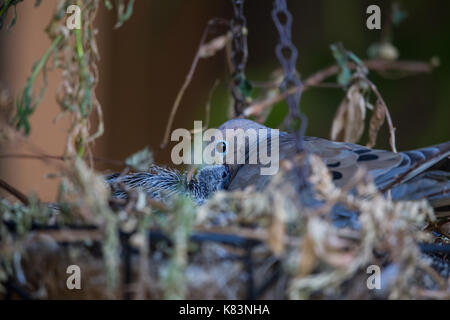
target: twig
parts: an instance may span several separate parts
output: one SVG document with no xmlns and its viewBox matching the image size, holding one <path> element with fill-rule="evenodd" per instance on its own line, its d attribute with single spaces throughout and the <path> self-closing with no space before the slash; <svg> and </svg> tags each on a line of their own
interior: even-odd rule
<svg viewBox="0 0 450 320">
<path fill-rule="evenodd" d="M 429 265 L 423 262 L 422 262 L 420 267 L 431 276 L 436 283 L 440 286 L 440 289 L 445 289 L 446 283 L 445 279 L 440 276 L 438 272 Z"/>
<path fill-rule="evenodd" d="M 1 179 L 0 180 L 0 188 L 4 189 L 5 190 L 12 195 L 22 202 L 23 204 L 27 206 L 29 205 L 29 201 L 26 195 L 25 195 L 21 192 L 12 186 L 10 185 L 5 181 Z"/>
<path fill-rule="evenodd" d="M 42 235 L 51 237 L 54 241 L 68 243 L 72 243 L 90 241 L 100 241 L 104 238 L 103 231 L 99 229 L 90 230 L 86 230 L 64 229 L 65 228 L 58 230 L 40 230 L 34 231 L 35 235 Z"/>
<path fill-rule="evenodd" d="M 417 292 L 419 296 L 419 298 L 426 299 L 435 299 L 446 300 L 450 299 L 450 294 L 449 292 L 445 290 L 441 290 L 437 291 L 425 289 L 417 289 Z"/>
<path fill-rule="evenodd" d="M 76 157 L 64 156 L 56 156 L 44 154 L 37 155 L 27 154 L 0 154 L 0 159 L 13 158 L 35 159 L 43 160 L 47 160 L 47 159 L 63 161 L 73 159 Z M 107 163 L 119 166 L 126 166 L 125 162 L 121 161 L 98 157 L 93 157 L 92 159 L 97 162 L 100 162 Z M 86 160 L 89 157 L 85 157 Z"/>
<path fill-rule="evenodd" d="M 211 106 L 211 102 L 213 94 L 219 83 L 220 82 L 217 78 L 213 86 L 210 90 L 205 108 L 205 124 L 204 124 L 202 129 L 205 130 L 209 127 L 210 115 Z M 197 133 L 194 129 L 190 131 L 193 134 Z"/>
<path fill-rule="evenodd" d="M 232 235 L 241 237 L 247 240 L 252 240 L 264 242 L 269 242 L 269 234 L 267 230 L 259 229 L 253 229 L 241 227 L 237 228 L 229 227 L 210 227 L 198 226 L 194 228 L 195 232 L 200 232 L 216 234 L 227 235 Z M 287 245 L 293 245 L 291 246 L 297 245 L 301 240 L 291 236 L 286 236 L 285 241 Z"/>
<path fill-rule="evenodd" d="M 201 54 L 201 49 L 204 44 L 209 33 L 211 27 L 218 23 L 227 24 L 228 26 L 228 22 L 222 19 L 214 18 L 209 21 L 202 35 L 200 43 L 198 49 L 185 80 L 181 88 L 176 97 L 174 104 L 173 104 L 164 136 L 163 140 L 160 147 L 163 148 L 168 144 L 169 138 L 170 133 L 176 113 L 186 90 L 190 83 L 198 63 L 201 57 L 200 52 Z"/>
<path fill-rule="evenodd" d="M 389 61 L 377 59 L 372 60 L 366 60 L 362 62 L 367 69 L 380 72 L 393 70 L 398 71 L 404 71 L 412 73 L 429 73 L 433 71 L 433 66 L 431 63 L 416 61 Z M 323 82 L 327 78 L 336 74 L 340 71 L 339 65 L 333 65 L 325 69 L 319 71 L 312 75 L 305 81 L 305 85 L 309 86 L 317 84 Z M 348 65 L 349 69 L 356 69 L 357 65 L 351 61 Z"/>
<path fill-rule="evenodd" d="M 219 79 L 216 79 L 209 93 L 208 99 L 205 110 L 206 115 L 205 116 L 205 121 L 204 130 L 208 128 L 209 126 L 210 117 L 211 103 L 212 98 L 213 94 L 219 83 L 220 82 Z"/>
<path fill-rule="evenodd" d="M 381 60 L 369 60 L 363 61 L 364 65 L 370 70 L 381 71 L 393 70 L 406 71 L 414 73 L 430 73 L 434 67 L 429 63 L 414 61 L 393 61 L 393 62 Z M 269 107 L 278 102 L 282 101 L 289 95 L 296 93 L 301 88 L 294 87 L 277 96 L 251 105 L 244 110 L 243 115 L 245 117 L 260 113 L 264 109 Z M 318 86 L 320 84 L 326 79 L 338 73 L 340 69 L 338 65 L 333 65 L 329 67 L 319 71 L 310 76 L 304 81 L 302 90 L 304 91 L 312 87 Z M 347 66 L 351 69 L 356 69 L 356 64 L 350 62 Z"/>
</svg>

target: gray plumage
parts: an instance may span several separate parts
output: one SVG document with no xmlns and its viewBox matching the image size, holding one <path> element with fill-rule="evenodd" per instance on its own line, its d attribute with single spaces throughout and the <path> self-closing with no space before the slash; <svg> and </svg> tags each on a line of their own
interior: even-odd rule
<svg viewBox="0 0 450 320">
<path fill-rule="evenodd" d="M 413 200 L 427 198 L 435 209 L 448 211 L 450 205 L 450 141 L 436 145 L 415 150 L 394 153 L 389 151 L 372 149 L 359 145 L 350 143 L 330 141 L 325 139 L 313 137 L 305 137 L 304 146 L 305 150 L 320 157 L 328 167 L 334 182 L 338 187 L 343 187 L 349 182 L 359 167 L 364 167 L 372 177 L 379 190 L 391 189 L 393 198 L 397 200 Z M 240 190 L 252 184 L 261 190 L 265 188 L 272 177 L 259 174 L 262 164 L 228 164 L 232 178 L 228 190 Z M 292 157 L 296 152 L 294 135 L 280 132 L 279 141 L 279 155 L 280 160 Z M 259 124 L 247 119 L 234 119 L 226 122 L 218 128 L 225 137 L 227 129 L 269 129 Z M 255 152 L 259 149 L 249 146 L 246 152 Z M 292 175 L 287 183 L 295 183 L 296 176 Z"/>
</svg>

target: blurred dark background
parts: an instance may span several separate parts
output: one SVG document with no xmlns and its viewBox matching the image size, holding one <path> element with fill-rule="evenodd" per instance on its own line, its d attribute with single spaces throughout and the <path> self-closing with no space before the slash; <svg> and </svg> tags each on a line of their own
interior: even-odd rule
<svg viewBox="0 0 450 320">
<path fill-rule="evenodd" d="M 114 30 L 115 12 L 106 10 L 102 4 L 97 20 L 99 49 L 102 59 L 100 63 L 100 83 L 96 91 L 104 111 L 105 133 L 95 144 L 94 155 L 121 160 L 147 145 L 153 149 L 157 163 L 170 165 L 170 144 L 164 151 L 159 148 L 172 104 L 186 76 L 207 22 L 212 17 L 231 18 L 232 10 L 230 0 L 137 0 L 132 18 L 120 30 Z M 445 0 L 409 0 L 396 2 L 409 15 L 398 27 L 393 28 L 393 43 L 400 53 L 399 59 L 429 61 L 433 57 L 439 57 L 440 66 L 431 73 L 398 79 L 385 79 L 371 72 L 370 77 L 377 86 L 390 109 L 397 131 L 397 143 L 400 150 L 419 147 L 450 139 L 450 2 Z M 381 32 L 366 29 L 366 8 L 371 4 L 379 4 L 383 18 L 390 9 L 392 1 L 330 0 L 288 0 L 288 5 L 293 17 L 293 40 L 299 51 L 298 69 L 303 78 L 334 63 L 329 45 L 338 41 L 361 58 L 367 58 L 367 49 L 373 43 L 379 41 Z M 17 6 L 18 16 L 17 24 L 8 32 L 5 27 L 0 33 L 0 82 L 8 86 L 16 98 L 24 86 L 33 64 L 43 54 L 50 44 L 44 31 L 56 4 L 56 0 L 44 0 L 41 7 L 33 8 L 34 1 L 27 0 Z M 192 128 L 194 120 L 204 119 L 204 110 L 210 90 L 217 78 L 221 81 L 212 98 L 210 127 L 215 127 L 227 119 L 229 106 L 227 82 L 229 78 L 224 53 L 219 53 L 214 57 L 200 62 L 175 119 L 174 127 Z M 248 26 L 249 59 L 246 71 L 249 80 L 266 81 L 273 70 L 280 67 L 273 50 L 277 42 L 277 33 L 271 18 L 272 0 L 246 0 L 245 10 Z M 57 71 L 49 77 L 50 86 L 42 103 L 32 118 L 31 142 L 50 154 L 61 155 L 64 149 L 67 121 L 52 122 L 59 111 L 54 97 L 60 78 Z M 44 200 L 53 200 L 57 186 L 56 181 L 46 179 L 45 175 L 54 169 L 35 160 L 8 160 L 0 161 L 0 176 L 24 192 L 37 192 Z M 302 96 L 301 107 L 309 118 L 308 135 L 328 138 L 334 113 L 345 93 L 340 89 L 310 89 Z M 286 110 L 285 104 L 279 103 L 268 124 L 277 126 Z M 383 126 L 376 147 L 388 149 L 387 128 Z M 18 153 L 28 151 L 25 146 L 3 145 L 0 152 Z M 102 170 L 118 168 L 98 166 Z"/>
</svg>

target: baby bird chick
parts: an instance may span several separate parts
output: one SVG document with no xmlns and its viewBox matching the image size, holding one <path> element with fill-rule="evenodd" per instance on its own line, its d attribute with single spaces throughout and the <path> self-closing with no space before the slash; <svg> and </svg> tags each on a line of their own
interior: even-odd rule
<svg viewBox="0 0 450 320">
<path fill-rule="evenodd" d="M 188 181 L 186 173 L 181 173 L 177 170 L 164 168 L 156 166 L 151 167 L 149 172 L 141 172 L 124 175 L 117 174 L 113 174 L 106 177 L 106 181 L 111 187 L 113 191 L 112 196 L 116 198 L 127 198 L 127 190 L 134 189 L 139 189 L 143 191 L 150 197 L 164 202 L 173 196 L 177 194 L 190 196 L 198 205 L 201 205 L 217 191 L 227 188 L 230 181 L 230 174 L 227 167 L 222 165 L 212 165 L 200 169 L 195 176 Z"/>
</svg>

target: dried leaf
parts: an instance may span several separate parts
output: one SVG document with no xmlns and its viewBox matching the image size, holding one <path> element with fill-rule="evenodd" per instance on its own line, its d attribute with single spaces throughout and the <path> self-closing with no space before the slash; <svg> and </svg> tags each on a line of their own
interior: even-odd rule
<svg viewBox="0 0 450 320">
<path fill-rule="evenodd" d="M 285 223 L 283 218 L 284 214 L 284 210 L 282 207 L 284 202 L 280 195 L 276 193 L 275 206 L 277 208 L 274 212 L 272 223 L 269 228 L 269 237 L 268 242 L 269 246 L 275 255 L 281 255 L 285 250 L 285 244 L 286 232 Z"/>
<path fill-rule="evenodd" d="M 198 54 L 200 58 L 206 58 L 214 56 L 217 52 L 223 49 L 227 43 L 229 39 L 229 38 L 228 34 L 224 34 L 226 35 L 219 36 L 204 44 L 200 47 Z"/>
<path fill-rule="evenodd" d="M 313 269 L 316 264 L 317 259 L 314 250 L 315 243 L 309 234 L 305 234 L 302 244 L 301 255 L 300 263 L 298 272 L 298 276 L 302 277 L 307 275 L 311 273 Z"/>
<path fill-rule="evenodd" d="M 374 107 L 370 121 L 369 130 L 369 142 L 367 143 L 367 147 L 372 148 L 375 146 L 378 133 L 385 120 L 386 116 L 386 111 L 384 107 L 381 102 L 378 100 Z"/>
<path fill-rule="evenodd" d="M 331 135 L 331 139 L 337 141 L 341 141 L 354 143 L 358 142 L 362 135 L 364 130 L 364 122 L 366 114 L 366 102 L 358 84 L 354 84 L 349 89 L 346 96 L 341 103 L 333 120 Z"/>
</svg>

